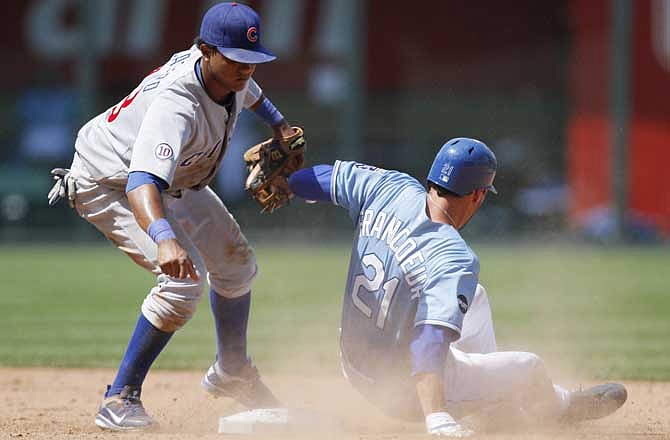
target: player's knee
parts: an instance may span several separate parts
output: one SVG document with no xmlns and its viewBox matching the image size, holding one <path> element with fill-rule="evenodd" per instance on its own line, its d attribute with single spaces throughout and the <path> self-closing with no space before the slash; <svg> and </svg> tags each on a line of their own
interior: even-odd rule
<svg viewBox="0 0 670 440">
<path fill-rule="evenodd" d="M 532 382 L 539 381 L 543 381 L 547 376 L 545 364 L 542 358 L 537 355 L 533 353 L 523 352 L 519 358 L 520 366 L 523 370 L 527 371 L 527 376 Z"/>
<path fill-rule="evenodd" d="M 238 271 L 231 275 L 229 274 L 225 276 L 212 273 L 209 274 L 209 282 L 212 289 L 219 295 L 226 298 L 236 298 L 246 294 L 250 291 L 254 280 L 256 278 L 258 270 L 256 263 L 255 258 L 250 258 L 245 266 L 240 266 Z"/>
<path fill-rule="evenodd" d="M 158 329 L 165 332 L 174 332 L 184 326 L 192 317 L 204 291 L 206 283 L 202 277 L 199 281 L 188 280 L 176 281 L 161 274 L 157 288 L 153 288 L 142 304 L 142 311 L 145 317 Z"/>
<path fill-rule="evenodd" d="M 477 285 L 475 293 L 475 297 L 483 297 L 487 298 L 487 292 L 484 286 L 480 284 L 477 284 Z"/>
<path fill-rule="evenodd" d="M 533 370 L 541 368 L 544 368 L 544 364 L 542 359 L 537 355 L 533 353 L 527 352 L 521 352 L 519 356 L 519 362 L 523 365 L 525 369 L 529 370 Z"/>
</svg>

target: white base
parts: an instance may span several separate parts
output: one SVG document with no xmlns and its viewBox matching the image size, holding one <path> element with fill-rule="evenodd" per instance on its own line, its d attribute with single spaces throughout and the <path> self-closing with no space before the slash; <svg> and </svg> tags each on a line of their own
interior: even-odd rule
<svg viewBox="0 0 670 440">
<path fill-rule="evenodd" d="M 286 408 L 271 408 L 269 409 L 257 409 L 245 411 L 228 416 L 219 418 L 219 424 L 218 433 L 223 434 L 233 434 L 244 435 L 262 433 L 279 433 L 288 432 L 314 425 L 316 421 L 314 414 L 306 410 L 290 410 Z"/>
</svg>

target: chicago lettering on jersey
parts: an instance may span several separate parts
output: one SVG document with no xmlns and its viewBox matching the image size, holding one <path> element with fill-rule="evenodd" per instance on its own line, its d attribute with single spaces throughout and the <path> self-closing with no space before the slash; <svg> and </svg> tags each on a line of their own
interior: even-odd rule
<svg viewBox="0 0 670 440">
<path fill-rule="evenodd" d="M 217 152 L 220 150 L 223 143 L 223 139 L 221 139 L 208 151 L 200 151 L 192 154 L 182 161 L 179 166 L 182 167 L 187 167 L 192 165 L 198 161 L 203 156 L 209 159 Z"/>
<path fill-rule="evenodd" d="M 404 275 L 404 279 L 410 289 L 413 298 L 420 295 L 427 278 L 424 255 L 417 248 L 416 241 L 410 237 L 410 230 L 403 225 L 400 219 L 383 211 L 376 212 L 372 209 L 366 209 L 362 216 L 359 232 L 359 236 L 374 238 L 387 245 Z"/>
</svg>

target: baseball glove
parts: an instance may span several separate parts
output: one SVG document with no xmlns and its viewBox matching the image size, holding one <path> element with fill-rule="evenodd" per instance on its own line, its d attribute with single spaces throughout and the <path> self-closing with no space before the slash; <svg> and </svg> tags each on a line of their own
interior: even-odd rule
<svg viewBox="0 0 670 440">
<path fill-rule="evenodd" d="M 305 141 L 302 128 L 292 127 L 294 131 L 293 135 L 287 138 L 279 139 L 271 138 L 250 148 L 243 154 L 249 173 L 244 187 L 250 194 L 262 207 L 261 212 L 271 213 L 287 203 L 293 196 L 288 185 L 288 177 L 304 165 Z"/>
</svg>

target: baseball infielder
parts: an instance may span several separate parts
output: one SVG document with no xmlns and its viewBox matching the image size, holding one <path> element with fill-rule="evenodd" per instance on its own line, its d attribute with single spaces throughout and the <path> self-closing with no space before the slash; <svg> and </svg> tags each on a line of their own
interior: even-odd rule
<svg viewBox="0 0 670 440">
<path fill-rule="evenodd" d="M 79 215 L 91 223 L 137 264 L 156 275 L 156 283 L 142 303 L 140 316 L 114 381 L 107 389 L 95 421 L 100 428 L 115 430 L 142 429 L 156 424 L 145 411 L 140 400 L 141 387 L 150 367 L 172 335 L 190 319 L 208 281 L 217 337 L 217 358 L 203 379 L 202 385 L 212 394 L 230 396 L 250 407 L 277 406 L 277 400 L 261 381 L 246 352 L 246 333 L 250 302 L 250 288 L 257 271 L 254 254 L 237 223 L 209 185 L 216 174 L 242 109 L 250 109 L 271 126 L 277 139 L 290 138 L 296 134 L 252 78 L 257 64 L 273 61 L 276 57 L 262 45 L 259 17 L 250 7 L 235 3 L 220 3 L 209 9 L 202 20 L 199 38 L 190 49 L 174 54 L 165 64 L 152 72 L 121 102 L 88 122 L 78 133 L 71 170 L 55 170 L 57 182 L 50 194 L 50 202 L 55 203 L 60 196 L 67 196 Z"/>
<path fill-rule="evenodd" d="M 394 418 L 414 419 L 423 417 L 429 434 L 463 437 L 471 435 L 472 431 L 455 421 L 466 414 L 512 415 L 539 420 L 553 419 L 578 420 L 605 416 L 623 404 L 626 398 L 626 388 L 617 384 L 606 384 L 580 392 L 570 392 L 550 381 L 542 361 L 536 354 L 521 352 L 498 352 L 486 290 L 478 283 L 479 265 L 477 257 L 458 232 L 478 210 L 488 192 L 496 193 L 493 182 L 498 164 L 493 153 L 483 142 L 467 138 L 456 138 L 445 143 L 435 158 L 428 176 L 428 190 L 410 175 L 353 162 L 336 161 L 334 166 L 320 165 L 298 171 L 289 178 L 290 189 L 298 196 L 310 200 L 329 201 L 347 210 L 356 228 L 344 299 L 341 329 L 341 360 L 344 373 L 354 387 L 373 403 Z"/>
</svg>

